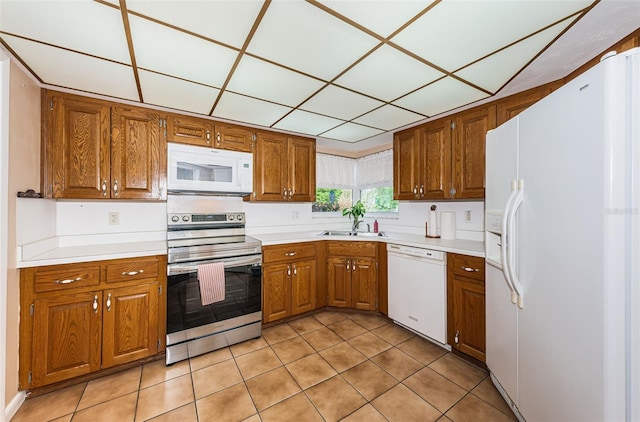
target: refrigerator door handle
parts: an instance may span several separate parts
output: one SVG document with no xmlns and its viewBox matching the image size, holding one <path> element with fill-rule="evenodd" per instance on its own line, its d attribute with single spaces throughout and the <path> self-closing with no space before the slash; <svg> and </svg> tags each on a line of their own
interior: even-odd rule
<svg viewBox="0 0 640 422">
<path fill-rule="evenodd" d="M 507 284 L 511 292 L 511 300 L 515 305 L 517 302 L 517 295 L 513 286 L 511 278 L 511 273 L 509 269 L 509 263 L 508 259 L 510 255 L 508 254 L 511 242 L 509 230 L 509 218 L 512 204 L 517 193 L 517 181 L 511 181 L 511 191 L 504 208 L 502 220 L 502 243 L 501 252 L 502 270 Z"/>
<path fill-rule="evenodd" d="M 515 216 L 519 208 L 523 201 L 523 194 L 524 184 L 523 180 L 518 180 L 516 194 L 510 209 L 508 219 L 508 227 L 510 244 L 507 257 L 508 263 L 507 267 L 510 274 L 510 277 L 513 288 L 517 296 L 517 305 L 521 310 L 523 307 L 523 289 L 517 275 L 514 270 L 516 257 L 515 253 L 516 251 L 511 241 L 515 236 Z"/>
</svg>

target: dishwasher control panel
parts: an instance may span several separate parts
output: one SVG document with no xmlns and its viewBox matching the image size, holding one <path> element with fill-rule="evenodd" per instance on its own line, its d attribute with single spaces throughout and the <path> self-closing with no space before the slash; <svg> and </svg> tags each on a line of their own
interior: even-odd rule
<svg viewBox="0 0 640 422">
<path fill-rule="evenodd" d="M 388 244 L 387 249 L 388 253 L 393 253 L 411 256 L 424 258 L 428 258 L 434 260 L 444 261 L 445 253 L 441 251 L 432 250 L 423 248 L 392 244 Z"/>
</svg>

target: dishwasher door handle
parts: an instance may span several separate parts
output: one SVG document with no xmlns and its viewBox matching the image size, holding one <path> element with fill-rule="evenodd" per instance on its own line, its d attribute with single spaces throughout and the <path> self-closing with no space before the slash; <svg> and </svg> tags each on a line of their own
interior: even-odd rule
<svg viewBox="0 0 640 422">
<path fill-rule="evenodd" d="M 421 262 L 430 263 L 438 265 L 445 265 L 444 259 L 424 257 L 425 256 L 419 256 L 408 254 L 402 253 L 388 252 L 388 256 L 392 256 L 400 258 L 412 260 Z"/>
</svg>

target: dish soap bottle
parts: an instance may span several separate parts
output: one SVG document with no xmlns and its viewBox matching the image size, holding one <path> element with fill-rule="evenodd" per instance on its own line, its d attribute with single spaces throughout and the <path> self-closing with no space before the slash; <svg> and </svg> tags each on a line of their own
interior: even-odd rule
<svg viewBox="0 0 640 422">
<path fill-rule="evenodd" d="M 378 233 L 378 223 L 376 218 L 374 222 L 373 229 L 374 233 Z"/>
</svg>

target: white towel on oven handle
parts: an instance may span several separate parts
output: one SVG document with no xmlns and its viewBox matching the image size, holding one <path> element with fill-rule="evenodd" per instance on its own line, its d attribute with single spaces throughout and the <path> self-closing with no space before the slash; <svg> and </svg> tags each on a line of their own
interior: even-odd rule
<svg viewBox="0 0 640 422">
<path fill-rule="evenodd" d="M 225 300 L 225 279 L 224 262 L 217 262 L 215 263 L 211 263 L 198 265 L 197 269 L 197 273 L 200 289 L 201 300 L 203 306 L 218 302 Z"/>
</svg>

